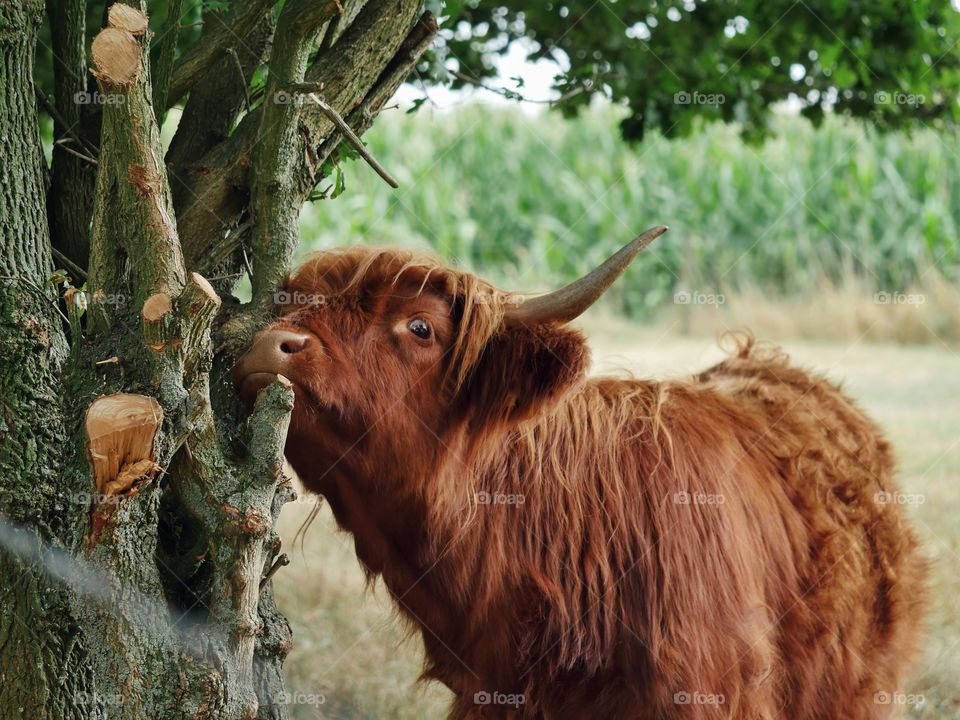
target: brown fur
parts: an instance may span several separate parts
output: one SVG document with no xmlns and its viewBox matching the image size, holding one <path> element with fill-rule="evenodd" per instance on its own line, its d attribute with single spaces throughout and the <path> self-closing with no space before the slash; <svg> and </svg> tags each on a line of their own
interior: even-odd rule
<svg viewBox="0 0 960 720">
<path fill-rule="evenodd" d="M 315 333 L 322 347 L 305 354 L 294 383 L 297 396 L 287 455 L 308 488 L 326 496 L 340 525 L 354 536 L 358 556 L 370 574 L 382 577 L 405 616 L 421 631 L 427 654 L 424 676 L 442 681 L 457 695 L 449 717 L 591 718 L 856 720 L 887 717 L 893 706 L 876 702 L 875 694 L 901 690 L 920 624 L 925 568 L 900 506 L 878 502 L 878 493 L 894 492 L 892 452 L 882 433 L 834 384 L 791 365 L 781 353 L 742 337 L 727 360 L 693 378 L 660 382 L 604 377 L 585 379 L 589 353 L 581 334 L 561 326 L 506 329 L 502 310 L 511 297 L 471 275 L 446 268 L 436 260 L 403 251 L 352 248 L 313 257 L 287 284 L 290 291 L 323 295 L 322 305 L 287 307 L 276 325 Z M 415 345 L 395 326 L 415 314 L 426 316 L 438 334 L 433 347 Z M 520 706 L 475 703 L 479 692 L 524 695 Z M 480 504 L 483 493 L 518 503 Z"/>
</svg>

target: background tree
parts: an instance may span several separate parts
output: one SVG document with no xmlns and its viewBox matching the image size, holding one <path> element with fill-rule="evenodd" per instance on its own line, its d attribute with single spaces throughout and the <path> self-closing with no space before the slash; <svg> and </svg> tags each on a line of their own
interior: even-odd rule
<svg viewBox="0 0 960 720">
<path fill-rule="evenodd" d="M 563 110 L 573 113 L 598 92 L 628 106 L 631 114 L 621 123 L 626 139 L 641 139 L 646 130 L 657 127 L 668 136 L 689 133 L 697 116 L 738 122 L 748 135 L 763 134 L 765 114 L 773 103 L 793 97 L 806 117 L 818 123 L 827 111 L 864 118 L 885 129 L 913 125 L 920 121 L 939 126 L 959 118 L 960 56 L 956 50 L 960 16 L 954 4 L 940 0 L 890 0 L 852 3 L 834 0 L 777 2 L 726 0 L 704 2 L 696 0 L 636 2 L 621 0 L 591 0 L 486 2 L 459 0 L 446 4 L 451 21 L 445 24 L 433 77 L 451 76 L 454 86 L 482 83 L 496 71 L 492 56 L 505 53 L 514 39 L 532 40 L 531 58 L 554 58 L 567 68 L 556 76 L 555 87 L 564 96 Z"/>
</svg>

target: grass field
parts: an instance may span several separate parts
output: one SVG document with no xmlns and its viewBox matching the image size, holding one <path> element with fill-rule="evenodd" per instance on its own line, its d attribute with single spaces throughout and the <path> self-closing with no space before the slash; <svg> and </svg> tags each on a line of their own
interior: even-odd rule
<svg viewBox="0 0 960 720">
<path fill-rule="evenodd" d="M 932 562 L 931 603 L 922 662 L 913 684 L 903 691 L 922 695 L 926 702 L 907 707 L 906 718 L 937 720 L 960 717 L 960 510 L 960 354 L 941 344 L 905 346 L 872 343 L 868 337 L 838 342 L 787 341 L 782 344 L 795 360 L 840 382 L 887 431 L 899 453 L 902 491 L 917 494 L 924 500 L 908 509 Z M 281 571 L 275 580 L 279 605 L 293 625 L 295 645 L 287 664 L 288 689 L 299 702 L 292 707 L 294 718 L 369 718 L 373 720 L 430 720 L 444 717 L 449 693 L 435 684 L 416 686 L 421 657 L 418 637 L 407 639 L 381 587 L 367 591 L 348 536 L 336 532 L 326 510 L 307 532 L 304 550 L 291 553 L 293 564 Z M 596 372 L 627 368 L 639 376 L 658 377 L 684 374 L 703 368 L 722 356 L 713 337 L 681 336 L 676 325 L 650 328 L 618 320 L 594 318 L 584 329 L 591 335 Z M 281 531 L 288 544 L 311 508 L 305 501 L 286 507 L 281 520 Z"/>
</svg>

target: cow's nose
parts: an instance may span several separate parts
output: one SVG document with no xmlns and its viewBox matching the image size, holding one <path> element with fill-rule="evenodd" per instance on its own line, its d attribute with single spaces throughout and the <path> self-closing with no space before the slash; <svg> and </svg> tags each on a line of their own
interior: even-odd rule
<svg viewBox="0 0 960 720">
<path fill-rule="evenodd" d="M 275 331 L 268 340 L 277 344 L 279 352 L 290 355 L 298 353 L 304 350 L 310 344 L 310 338 L 306 335 L 288 331 Z"/>
<path fill-rule="evenodd" d="M 242 388 L 249 385 L 249 389 L 255 390 L 269 383 L 280 373 L 294 380 L 291 376 L 303 371 L 302 363 L 294 363 L 294 356 L 303 352 L 319 341 L 313 334 L 283 329 L 267 329 L 256 335 L 248 352 L 241 357 L 234 368 L 234 381 Z"/>
</svg>

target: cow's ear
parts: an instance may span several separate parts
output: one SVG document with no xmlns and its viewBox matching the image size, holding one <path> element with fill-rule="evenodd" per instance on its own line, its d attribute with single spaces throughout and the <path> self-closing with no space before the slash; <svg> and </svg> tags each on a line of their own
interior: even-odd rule
<svg viewBox="0 0 960 720">
<path fill-rule="evenodd" d="M 554 324 L 505 327 L 490 339 L 462 391 L 463 407 L 472 425 L 479 427 L 500 423 L 517 423 L 551 407 L 554 401 L 582 379 L 589 363 L 589 352 L 584 337 L 577 331 Z"/>
</svg>

